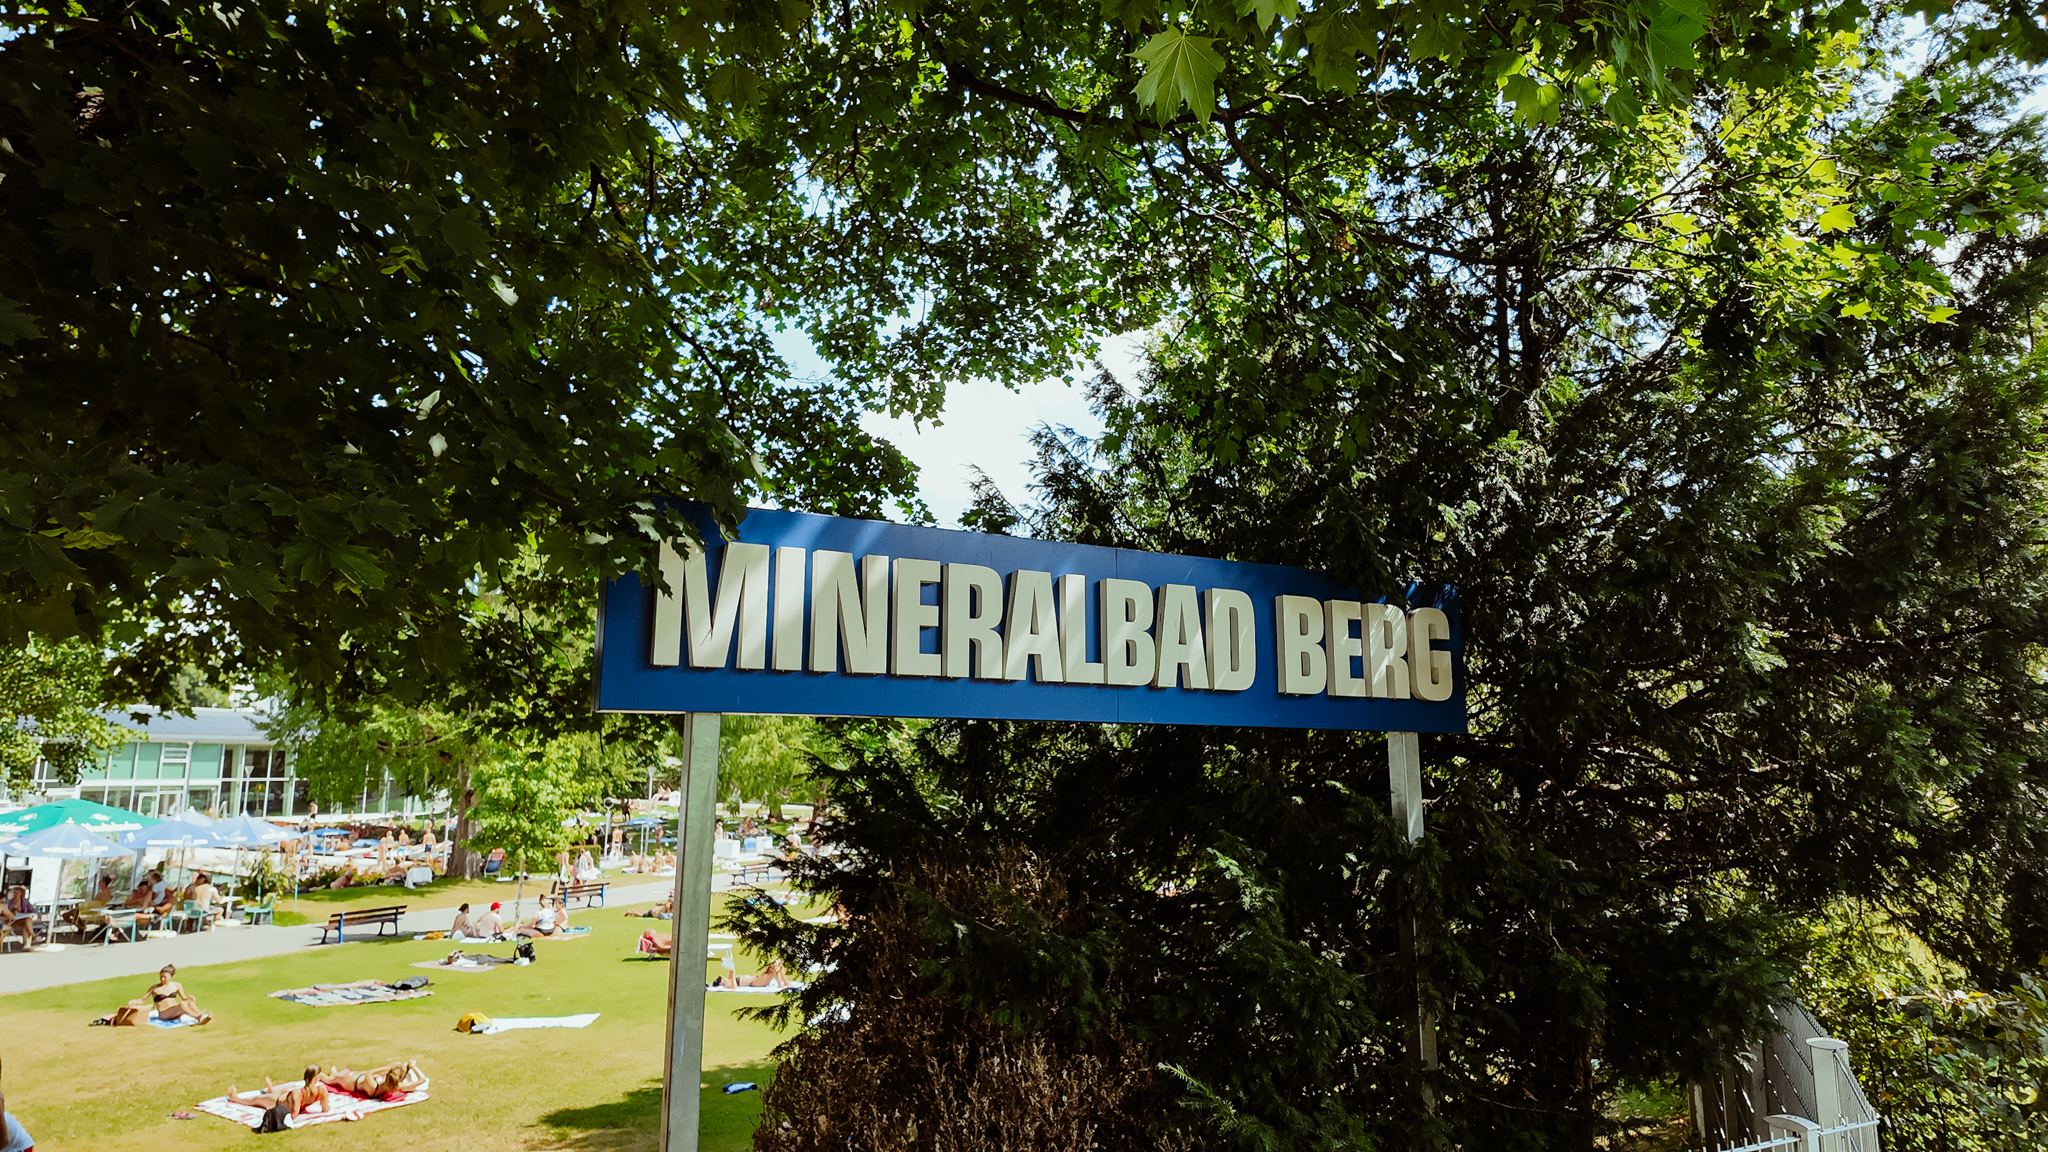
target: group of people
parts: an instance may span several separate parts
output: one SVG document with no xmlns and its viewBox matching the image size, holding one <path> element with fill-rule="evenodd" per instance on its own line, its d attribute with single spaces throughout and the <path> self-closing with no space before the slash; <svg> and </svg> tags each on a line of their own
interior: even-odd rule
<svg viewBox="0 0 2048 1152">
<path fill-rule="evenodd" d="M 153 927 L 182 902 L 189 901 L 202 913 L 201 927 L 210 927 L 224 911 L 223 896 L 206 871 L 195 872 L 190 884 L 182 888 L 170 886 L 159 871 L 151 870 L 140 878 L 124 898 L 120 895 L 114 875 L 105 872 L 99 877 L 90 896 L 77 905 L 60 910 L 60 920 L 80 932 L 106 924 L 108 909 L 134 909 L 138 926 L 145 929 Z M 11 886 L 0 903 L 0 937 L 18 937 L 24 945 L 33 946 L 36 914 L 23 885 Z"/>
<path fill-rule="evenodd" d="M 425 1083 L 427 1079 L 414 1061 L 408 1060 L 369 1070 L 355 1070 L 333 1067 L 323 1074 L 317 1064 L 307 1066 L 300 1084 L 280 1086 L 266 1077 L 263 1092 L 244 1098 L 232 1084 L 228 1087 L 228 1098 L 242 1104 L 268 1110 L 282 1105 L 292 1117 L 331 1110 L 331 1092 L 337 1090 L 367 1099 L 380 1100 L 405 1093 Z"/>
<path fill-rule="evenodd" d="M 470 903 L 464 903 L 459 907 L 447 937 L 456 940 L 497 940 L 506 938 L 555 936 L 569 929 L 569 910 L 565 902 L 544 894 L 539 899 L 539 907 L 534 918 L 508 929 L 501 918 L 502 903 L 493 902 L 488 911 L 472 918 Z"/>
</svg>

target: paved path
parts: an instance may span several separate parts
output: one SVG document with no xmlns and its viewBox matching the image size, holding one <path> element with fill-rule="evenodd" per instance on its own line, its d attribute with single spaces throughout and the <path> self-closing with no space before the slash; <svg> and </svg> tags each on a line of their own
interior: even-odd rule
<svg viewBox="0 0 2048 1152">
<path fill-rule="evenodd" d="M 321 923 L 290 927 L 262 926 L 231 928 L 104 946 L 67 945 L 62 951 L 0 953 L 0 994 L 132 975 L 155 974 L 165 963 L 186 967 L 243 961 L 319 947 Z M 673 889 L 673 879 L 661 878 L 658 882 L 627 885 L 614 882 L 607 894 L 607 904 L 618 907 L 664 899 Z M 400 924 L 406 934 L 448 929 L 457 909 L 450 907 L 409 911 Z M 735 886 L 730 875 L 715 873 L 714 892 Z M 394 890 L 393 903 L 403 901 L 403 890 Z M 572 912 L 572 922 L 584 912 L 578 908 Z M 529 886 L 529 899 L 540 894 Z"/>
</svg>

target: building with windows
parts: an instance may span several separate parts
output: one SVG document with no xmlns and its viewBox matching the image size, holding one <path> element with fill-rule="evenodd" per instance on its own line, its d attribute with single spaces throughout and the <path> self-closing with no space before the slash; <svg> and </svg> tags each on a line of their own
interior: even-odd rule
<svg viewBox="0 0 2048 1152">
<path fill-rule="evenodd" d="M 242 708 L 196 708 L 191 716 L 161 713 L 149 707 L 132 710 L 151 717 L 146 724 L 137 723 L 128 711 L 106 714 L 141 737 L 114 750 L 96 767 L 87 769 L 75 785 L 64 785 L 53 779 L 47 764 L 37 764 L 34 790 L 41 799 L 76 797 L 163 818 L 192 808 L 225 816 L 243 812 L 258 817 L 293 817 L 308 814 L 310 798 L 307 782 L 294 776 L 290 755 L 263 731 L 257 710 Z M 342 815 L 337 806 L 361 813 L 395 813 L 408 816 L 437 810 L 432 802 L 405 794 L 387 778 L 370 782 L 340 805 L 322 801 L 323 814 Z M 35 802 L 35 797 L 14 797 L 15 802 Z"/>
</svg>

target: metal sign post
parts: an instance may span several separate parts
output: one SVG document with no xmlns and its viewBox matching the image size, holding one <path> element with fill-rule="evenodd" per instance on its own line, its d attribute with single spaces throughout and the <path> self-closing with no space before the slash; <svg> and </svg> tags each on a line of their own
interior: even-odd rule
<svg viewBox="0 0 2048 1152">
<path fill-rule="evenodd" d="M 1418 732 L 1388 732 L 1387 739 L 1390 775 L 1390 801 L 1392 814 L 1410 844 L 1418 842 L 1424 834 L 1424 799 L 1422 790 Z M 1412 909 L 1403 913 L 1400 928 L 1400 949 L 1403 963 L 1409 970 L 1415 1002 L 1416 1023 L 1412 1063 L 1418 1072 L 1437 1069 L 1437 1031 L 1434 1019 L 1422 1004 L 1422 974 L 1415 952 L 1415 918 Z M 1435 1104 L 1433 1093 L 1425 1082 L 1419 1087 L 1425 1107 L 1433 1111 Z"/>
<path fill-rule="evenodd" d="M 708 947 L 713 857 L 713 818 L 719 762 L 721 715 L 716 713 L 687 713 L 680 720 L 684 749 L 678 818 L 668 1020 L 669 1042 L 665 1065 L 660 1148 L 665 1152 L 696 1152 L 699 1142 L 703 1037 L 706 1000 L 702 962 Z"/>
</svg>

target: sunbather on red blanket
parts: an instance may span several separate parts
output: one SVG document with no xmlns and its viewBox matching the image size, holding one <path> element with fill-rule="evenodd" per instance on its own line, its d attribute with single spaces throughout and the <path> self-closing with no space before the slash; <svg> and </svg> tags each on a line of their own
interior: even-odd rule
<svg viewBox="0 0 2048 1152">
<path fill-rule="evenodd" d="M 323 1113 L 331 1110 L 327 1085 L 322 1082 L 317 1064 L 306 1068 L 302 1084 L 280 1089 L 266 1077 L 264 1093 L 244 1099 L 231 1084 L 227 1098 L 234 1102 L 266 1110 L 281 1104 L 286 1106 L 293 1117 L 311 1112 L 316 1104 Z"/>
</svg>

